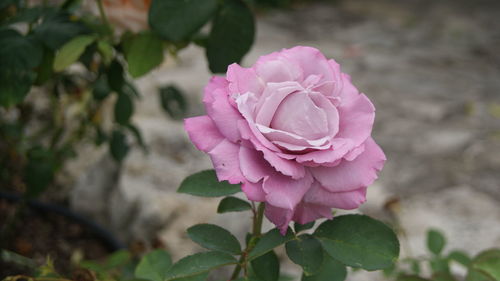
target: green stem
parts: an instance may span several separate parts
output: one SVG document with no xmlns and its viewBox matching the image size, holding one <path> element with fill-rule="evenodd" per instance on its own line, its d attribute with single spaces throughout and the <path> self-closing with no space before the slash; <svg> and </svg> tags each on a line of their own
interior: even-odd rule
<svg viewBox="0 0 500 281">
<path fill-rule="evenodd" d="M 243 252 L 239 260 L 239 261 L 234 270 L 229 281 L 237 279 L 241 271 L 242 267 L 245 269 L 245 274 L 246 276 L 247 261 L 247 257 L 248 253 L 252 250 L 255 245 L 257 240 L 261 235 L 263 218 L 264 216 L 265 204 L 260 202 L 256 213 L 254 213 L 252 235 L 246 248 Z"/>
<path fill-rule="evenodd" d="M 103 0 L 96 0 L 96 2 L 98 6 L 99 12 L 101 19 L 102 20 L 104 25 L 110 30 L 111 30 L 111 27 L 109 23 L 108 19 L 106 15 L 102 1 Z"/>
</svg>

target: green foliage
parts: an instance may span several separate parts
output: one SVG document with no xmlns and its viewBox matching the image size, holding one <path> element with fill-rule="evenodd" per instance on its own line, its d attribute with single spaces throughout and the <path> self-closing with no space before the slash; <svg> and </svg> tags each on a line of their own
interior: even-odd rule
<svg viewBox="0 0 500 281">
<path fill-rule="evenodd" d="M 56 54 L 53 65 L 55 71 L 59 72 L 62 71 L 72 64 L 77 61 L 84 52 L 87 46 L 88 46 L 94 42 L 96 38 L 94 36 L 86 35 L 82 35 L 77 37 L 76 37 L 68 42 L 64 45 L 62 47 Z"/>
<path fill-rule="evenodd" d="M 214 170 L 205 170 L 191 175 L 184 179 L 180 186 L 178 190 L 179 193 L 184 193 L 204 197 L 217 197 L 230 195 L 241 191 L 240 185 L 230 184 L 226 181 L 219 181 Z"/>
<path fill-rule="evenodd" d="M 436 255 L 440 255 L 446 243 L 446 241 L 443 235 L 443 234 L 438 231 L 434 230 L 429 230 L 427 233 L 427 246 L 430 251 L 434 254 Z"/>
<path fill-rule="evenodd" d="M 263 235 L 249 254 L 248 259 L 250 261 L 258 257 L 263 255 L 277 247 L 293 239 L 294 237 L 293 231 L 290 229 L 288 229 L 286 235 L 281 235 L 278 229 L 272 229 Z"/>
<path fill-rule="evenodd" d="M 219 226 L 211 224 L 199 224 L 188 228 L 187 233 L 192 240 L 200 245 L 205 248 L 218 251 L 225 252 L 230 254 L 237 255 L 241 253 L 241 249 L 240 245 L 238 241 L 230 232 L 223 228 Z"/>
<path fill-rule="evenodd" d="M 128 70 L 132 77 L 136 78 L 146 74 L 163 62 L 163 48 L 161 39 L 155 34 L 149 31 L 145 31 L 126 39 L 130 42 L 125 43 L 129 46 L 125 50 L 125 55 L 128 65 Z"/>
<path fill-rule="evenodd" d="M 145 255 L 141 260 L 137 266 L 135 270 L 135 277 L 151 281 L 163 281 L 166 277 L 166 275 L 172 263 L 170 256 L 165 250 L 159 249 L 151 252 Z"/>
<path fill-rule="evenodd" d="M 296 233 L 306 230 L 310 229 L 315 226 L 315 221 L 313 221 L 306 224 L 304 224 L 294 223 L 294 228 Z"/>
<path fill-rule="evenodd" d="M 114 115 L 115 121 L 119 124 L 124 125 L 128 124 L 131 117 L 134 109 L 132 100 L 130 96 L 124 93 L 118 95 L 118 98 L 115 104 L 114 111 Z"/>
<path fill-rule="evenodd" d="M 170 0 L 153 0 L 151 6 L 149 13 L 149 23 L 152 29 L 165 39 L 171 41 L 177 42 L 187 40 L 199 30 L 202 26 L 208 22 L 215 12 L 217 8 L 217 0 L 186 0 L 182 1 Z"/>
<path fill-rule="evenodd" d="M 361 215 L 345 215 L 337 217 L 333 220 L 326 221 L 319 226 L 314 234 L 321 242 L 325 251 L 333 258 L 349 266 L 362 268 L 366 270 L 377 270 L 390 267 L 396 260 L 399 254 L 399 242 L 394 232 L 389 227 L 382 223 L 367 216 Z"/>
<path fill-rule="evenodd" d="M 257 277 L 263 281 L 278 281 L 280 274 L 280 265 L 279 260 L 277 256 L 274 251 L 270 251 L 265 254 L 251 261 L 251 265 L 254 273 Z"/>
<path fill-rule="evenodd" d="M 114 130 L 112 134 L 111 140 L 109 144 L 110 146 L 110 151 L 113 158 L 118 162 L 119 162 L 123 161 L 129 150 L 129 146 L 127 142 L 126 137 L 124 133 L 118 130 Z"/>
<path fill-rule="evenodd" d="M 478 254 L 471 262 L 469 269 L 469 273 L 466 280 L 469 281 L 478 281 L 482 280 L 495 281 L 500 281 L 500 249 L 489 249 Z"/>
<path fill-rule="evenodd" d="M 313 275 L 309 275 L 303 274 L 301 281 L 343 281 L 347 276 L 347 270 L 345 266 L 341 263 L 335 260 L 325 253 L 321 252 L 324 256 L 323 261 L 318 271 Z"/>
<path fill-rule="evenodd" d="M 321 244 L 316 238 L 311 235 L 307 234 L 299 235 L 296 240 L 292 240 L 286 243 L 286 252 L 290 260 L 302 267 L 305 275 L 311 275 L 317 273 L 321 267 L 323 262 L 323 252 Z"/>
<path fill-rule="evenodd" d="M 176 87 L 172 85 L 167 85 L 169 86 L 162 87 L 159 92 L 160 98 L 160 103 L 162 107 L 169 116 L 174 119 L 180 119 L 184 117 L 186 113 L 187 109 L 187 103 L 181 90 Z"/>
<path fill-rule="evenodd" d="M 236 212 L 251 210 L 252 207 L 251 207 L 250 203 L 238 198 L 230 196 L 228 196 L 221 200 L 219 204 L 217 209 L 217 213 Z"/>
<path fill-rule="evenodd" d="M 235 258 L 229 254 L 215 251 L 207 252 L 194 254 L 183 258 L 173 265 L 168 271 L 165 278 L 166 281 L 171 280 L 182 278 L 190 277 L 227 265 L 236 264 L 237 262 Z"/>
<path fill-rule="evenodd" d="M 219 9 L 215 17 L 206 47 L 206 53 L 210 70 L 215 73 L 219 73 L 226 72 L 228 65 L 232 63 L 239 63 L 245 54 L 249 51 L 254 39 L 255 33 L 255 25 L 252 13 L 246 4 L 242 0 L 223 1 L 223 6 Z"/>
</svg>

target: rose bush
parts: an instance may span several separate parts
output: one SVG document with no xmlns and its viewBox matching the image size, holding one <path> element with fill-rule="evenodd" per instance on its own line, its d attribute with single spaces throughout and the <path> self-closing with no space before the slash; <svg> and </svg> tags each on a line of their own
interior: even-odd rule
<svg viewBox="0 0 500 281">
<path fill-rule="evenodd" d="M 339 64 L 326 58 L 315 48 L 299 46 L 260 57 L 252 67 L 246 69 L 234 63 L 228 67 L 226 77 L 213 77 L 206 87 L 203 100 L 207 115 L 185 119 L 185 126 L 190 138 L 198 149 L 209 154 L 214 166 L 219 180 L 226 180 L 232 183 L 242 183 L 242 189 L 250 201 L 266 202 L 265 216 L 284 233 L 291 220 L 303 224 L 322 217 L 332 218 L 331 208 L 354 209 L 365 201 L 367 188 L 377 177 L 377 172 L 381 170 L 386 159 L 384 153 L 370 136 L 375 116 L 375 108 L 368 98 L 354 87 L 349 76 L 341 72 Z"/>
</svg>

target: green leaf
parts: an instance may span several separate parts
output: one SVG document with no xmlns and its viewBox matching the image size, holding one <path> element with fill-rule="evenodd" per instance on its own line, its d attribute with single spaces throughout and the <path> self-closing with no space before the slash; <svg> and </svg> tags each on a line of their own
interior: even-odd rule
<svg viewBox="0 0 500 281">
<path fill-rule="evenodd" d="M 256 276 L 263 281 L 278 281 L 280 274 L 280 265 L 279 260 L 274 251 L 269 251 L 269 252 L 251 261 L 252 268 Z"/>
<path fill-rule="evenodd" d="M 294 237 L 293 231 L 289 228 L 284 236 L 280 234 L 279 230 L 275 228 L 269 231 L 262 236 L 253 249 L 249 254 L 248 259 L 250 261 L 258 257 L 263 255 L 277 247 L 293 239 Z"/>
<path fill-rule="evenodd" d="M 210 272 L 203 272 L 203 273 L 196 275 L 191 276 L 182 278 L 174 279 L 174 281 L 206 281 L 208 277 L 209 273 Z"/>
<path fill-rule="evenodd" d="M 253 43 L 255 34 L 255 25 L 252 13 L 246 4 L 240 0 L 234 0 L 230 1 L 224 1 L 223 5 L 219 10 L 214 20 L 207 44 L 206 50 L 206 54 L 209 64 L 210 70 L 215 73 L 221 73 L 226 72 L 228 65 L 232 63 L 239 63 L 243 57 L 250 49 Z"/>
<path fill-rule="evenodd" d="M 117 60 L 113 60 L 110 65 L 107 72 L 108 82 L 110 89 L 118 93 L 122 93 L 126 82 L 124 75 L 123 66 Z"/>
<path fill-rule="evenodd" d="M 129 146 L 128 146 L 125 135 L 120 131 L 116 130 L 114 130 L 112 134 L 111 140 L 110 143 L 110 150 L 111 154 L 116 161 L 120 162 L 124 159 L 127 154 L 129 150 Z"/>
<path fill-rule="evenodd" d="M 432 281 L 456 281 L 454 277 L 449 273 L 446 273 L 440 272 L 432 275 Z"/>
<path fill-rule="evenodd" d="M 471 260 L 467 253 L 466 253 L 462 251 L 454 250 L 448 255 L 448 259 L 453 260 L 465 266 L 467 266 L 470 264 Z"/>
<path fill-rule="evenodd" d="M 131 258 L 131 253 L 126 250 L 119 250 L 110 255 L 106 260 L 106 261 L 103 265 L 103 269 L 106 270 L 114 269 L 118 267 L 122 266 L 129 262 Z"/>
<path fill-rule="evenodd" d="M 165 281 L 181 278 L 191 277 L 211 270 L 223 266 L 237 263 L 237 260 L 232 256 L 226 253 L 218 252 L 214 251 L 210 252 L 199 253 L 185 257 L 180 260 L 171 267 L 166 274 Z"/>
<path fill-rule="evenodd" d="M 439 257 L 435 257 L 429 261 L 430 266 L 433 272 L 436 273 L 440 272 L 441 273 L 449 273 L 450 271 L 448 261 L 449 260 L 445 259 Z"/>
<path fill-rule="evenodd" d="M 402 276 L 397 276 L 399 277 L 395 280 L 398 281 L 430 281 L 430 280 L 422 278 L 418 276 L 414 275 L 400 275 Z"/>
<path fill-rule="evenodd" d="M 11 69 L 22 70 L 29 70 L 39 65 L 42 60 L 43 54 L 43 45 L 39 44 L 35 39 L 29 36 L 23 36 L 19 33 L 11 29 L 0 30 L 0 69 L 11 70 Z"/>
<path fill-rule="evenodd" d="M 217 213 L 236 212 L 251 210 L 251 206 L 248 202 L 241 199 L 234 197 L 230 196 L 221 200 L 219 204 L 217 209 Z"/>
<path fill-rule="evenodd" d="M 303 273 L 301 281 L 344 281 L 347 275 L 347 270 L 345 266 L 341 263 L 333 259 L 322 251 L 320 252 L 324 255 L 323 262 L 319 270 L 316 274 L 308 276 Z"/>
<path fill-rule="evenodd" d="M 225 196 L 233 194 L 241 191 L 240 185 L 234 184 L 230 184 L 226 181 L 219 182 L 217 178 L 216 174 L 214 170 L 205 170 L 191 175 L 184 179 L 180 186 L 178 190 L 179 193 L 184 193 L 204 197 L 214 197 Z"/>
<path fill-rule="evenodd" d="M 28 163 L 25 168 L 24 173 L 24 177 L 26 182 L 27 188 L 27 196 L 31 197 L 35 197 L 41 194 L 49 185 L 53 180 L 57 164 L 55 157 L 54 152 L 42 147 L 38 146 L 29 150 L 28 155 Z"/>
<path fill-rule="evenodd" d="M 183 118 L 187 110 L 187 103 L 181 91 L 177 87 L 170 85 L 160 89 L 160 102 L 163 109 L 174 119 L 178 119 Z"/>
<path fill-rule="evenodd" d="M 55 55 L 53 51 L 48 49 L 49 48 L 44 48 L 44 51 L 42 60 L 37 70 L 37 77 L 35 83 L 37 85 L 41 85 L 48 81 L 53 75 L 54 73 L 53 69 L 53 65 L 55 57 Z"/>
<path fill-rule="evenodd" d="M 0 69 L 0 106 L 10 107 L 22 102 L 28 93 L 31 88 L 32 84 L 35 80 L 36 74 L 31 71 L 24 70 L 10 69 Z"/>
<path fill-rule="evenodd" d="M 161 39 L 153 33 L 149 31 L 146 31 L 129 38 L 130 42 L 127 43 L 127 47 L 125 50 L 125 55 L 128 65 L 128 70 L 132 77 L 137 78 L 147 73 L 159 65 L 163 62 L 163 48 Z"/>
<path fill-rule="evenodd" d="M 36 37 L 48 47 L 53 50 L 57 50 L 59 48 L 67 42 L 78 35 L 87 30 L 84 25 L 79 22 L 72 21 L 69 13 L 61 12 L 57 13 L 52 13 L 45 16 L 41 24 L 34 29 L 34 33 Z"/>
<path fill-rule="evenodd" d="M 289 258 L 295 263 L 301 266 L 303 270 L 306 275 L 310 275 L 314 274 L 319 271 L 323 261 L 323 252 L 321 244 L 318 240 L 311 235 L 306 234 L 298 236 L 296 240 L 292 240 L 286 243 L 286 252 Z"/>
<path fill-rule="evenodd" d="M 313 221 L 306 224 L 304 224 L 294 223 L 294 228 L 296 233 L 298 233 L 298 232 L 310 229 L 315 226 L 315 221 Z"/>
<path fill-rule="evenodd" d="M 72 64 L 78 60 L 85 50 L 87 46 L 88 46 L 94 42 L 96 38 L 93 36 L 87 35 L 83 35 L 75 38 L 70 41 L 63 46 L 56 54 L 54 61 L 54 70 L 58 72 L 62 71 Z"/>
<path fill-rule="evenodd" d="M 149 23 L 153 31 L 154 31 L 167 40 L 174 41 L 182 41 L 187 39 L 194 34 L 212 18 L 217 8 L 217 0 L 185 0 L 181 1 L 177 0 L 153 0 L 149 12 Z"/>
<path fill-rule="evenodd" d="M 187 233 L 191 240 L 204 247 L 211 250 L 215 250 L 232 254 L 237 255 L 241 253 L 241 249 L 240 245 L 238 241 L 230 232 L 223 228 L 219 226 L 211 224 L 199 224 L 188 228 Z"/>
<path fill-rule="evenodd" d="M 319 238 L 326 252 L 335 259 L 351 267 L 360 267 L 368 271 L 382 269 L 390 267 L 396 260 L 399 254 L 399 242 L 393 230 L 381 222 L 364 215 L 345 215 L 323 222 L 317 229 L 314 234 L 315 237 Z"/>
<path fill-rule="evenodd" d="M 472 261 L 471 266 L 472 269 L 496 281 L 500 281 L 500 249 L 490 249 L 481 253 Z"/>
<path fill-rule="evenodd" d="M 112 60 L 114 55 L 114 51 L 112 45 L 107 41 L 103 40 L 99 40 L 97 43 L 97 48 L 99 52 L 101 55 L 103 62 L 107 65 L 109 65 L 110 64 Z"/>
<path fill-rule="evenodd" d="M 438 255 L 441 253 L 444 247 L 446 242 L 445 238 L 442 234 L 442 233 L 436 230 L 429 230 L 427 233 L 427 246 L 428 248 L 433 254 Z"/>
<path fill-rule="evenodd" d="M 110 92 L 111 94 L 111 89 L 108 83 L 108 79 L 106 75 L 107 74 L 101 74 L 97 79 L 94 84 L 93 92 L 93 97 L 98 100 L 102 100 L 109 96 Z"/>
<path fill-rule="evenodd" d="M 135 270 L 135 277 L 138 278 L 153 281 L 163 281 L 166 277 L 167 272 L 172 264 L 171 258 L 169 254 L 165 250 L 159 249 L 151 252 L 145 255 L 141 260 L 137 266 Z"/>
<path fill-rule="evenodd" d="M 119 94 L 114 109 L 114 117 L 116 122 L 122 125 L 124 125 L 128 124 L 134 110 L 133 103 L 129 95 L 125 94 Z"/>
<path fill-rule="evenodd" d="M 141 133 L 139 129 L 134 125 L 129 123 L 129 124 L 126 125 L 127 129 L 129 129 L 135 137 L 136 141 L 139 145 L 144 151 L 144 152 L 148 152 L 148 149 L 144 141 Z"/>
</svg>

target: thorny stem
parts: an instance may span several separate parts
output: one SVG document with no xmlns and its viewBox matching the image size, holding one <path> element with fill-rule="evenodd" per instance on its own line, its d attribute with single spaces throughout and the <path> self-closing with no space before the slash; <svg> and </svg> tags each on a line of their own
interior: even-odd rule
<svg viewBox="0 0 500 281">
<path fill-rule="evenodd" d="M 260 202 L 256 214 L 254 211 L 253 223 L 252 236 L 250 239 L 246 248 L 243 252 L 229 280 L 229 281 L 237 279 L 240 273 L 242 268 L 245 270 L 245 277 L 247 272 L 247 256 L 252 249 L 255 245 L 256 241 L 261 235 L 262 225 L 264 214 L 265 204 Z"/>
</svg>

